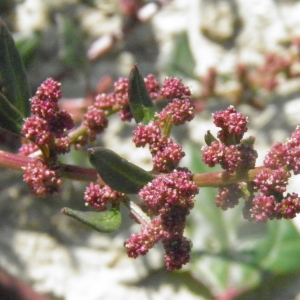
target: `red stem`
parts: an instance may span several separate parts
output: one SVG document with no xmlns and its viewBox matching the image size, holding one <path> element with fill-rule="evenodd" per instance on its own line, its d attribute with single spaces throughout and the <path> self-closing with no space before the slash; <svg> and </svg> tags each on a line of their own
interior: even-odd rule
<svg viewBox="0 0 300 300">
<path fill-rule="evenodd" d="M 69 179 L 79 181 L 85 181 L 89 182 L 98 180 L 99 185 L 100 184 L 105 184 L 95 170 L 91 168 L 84 168 L 72 165 L 61 164 L 60 168 L 63 177 Z"/>
<path fill-rule="evenodd" d="M 90 182 L 91 181 L 100 180 L 100 184 L 104 182 L 97 176 L 97 172 L 91 168 L 84 168 L 76 166 L 64 164 L 60 164 L 60 170 L 62 173 L 62 177 L 73 180 Z M 33 161 L 37 158 L 32 158 L 25 156 L 20 155 L 6 152 L 0 150 L 0 166 L 11 169 L 19 171 L 23 171 L 23 168 L 27 166 L 29 162 Z"/>
<path fill-rule="evenodd" d="M 234 183 L 243 182 L 253 181 L 256 175 L 266 167 L 261 166 L 256 168 L 242 174 L 224 172 L 214 172 L 199 174 L 195 174 L 193 177 L 193 181 L 200 187 L 217 187 Z M 94 169 L 90 168 L 85 168 L 72 165 L 60 164 L 60 169 L 63 178 L 66 178 L 72 180 L 89 182 L 98 180 L 99 184 L 104 184 L 103 180 L 100 177 Z M 25 166 L 30 162 L 36 159 L 16 154 L 5 152 L 0 150 L 0 166 L 18 171 L 22 171 Z"/>
<path fill-rule="evenodd" d="M 219 172 L 213 172 L 200 174 L 196 174 L 193 176 L 193 180 L 197 185 L 199 187 L 218 187 L 223 185 L 234 184 L 232 183 L 246 182 L 253 181 L 256 175 L 264 169 L 268 169 L 266 167 L 262 166 L 258 167 L 256 167 L 256 168 L 242 174 L 232 173 L 232 174 L 225 171 Z"/>
<path fill-rule="evenodd" d="M 22 171 L 23 167 L 24 167 L 30 162 L 34 160 L 34 158 L 32 158 L 15 154 L 6 152 L 0 150 L 0 166 L 7 168 L 14 169 L 12 170 Z"/>
</svg>

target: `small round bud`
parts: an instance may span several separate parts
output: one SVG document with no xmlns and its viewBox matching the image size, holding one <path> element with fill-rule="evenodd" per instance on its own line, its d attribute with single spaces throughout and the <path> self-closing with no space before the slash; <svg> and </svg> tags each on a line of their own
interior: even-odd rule
<svg viewBox="0 0 300 300">
<path fill-rule="evenodd" d="M 191 92 L 189 88 L 183 84 L 182 80 L 179 78 L 173 77 L 169 77 L 164 80 L 163 85 L 160 92 L 161 96 L 167 99 L 177 98 L 181 98 L 192 95 L 191 94 Z"/>
<path fill-rule="evenodd" d="M 296 217 L 296 215 L 300 213 L 300 199 L 298 195 L 299 194 L 294 193 L 290 194 L 291 193 L 288 193 L 281 202 L 276 204 L 275 210 L 282 218 L 287 219 L 292 219 Z"/>
<path fill-rule="evenodd" d="M 163 123 L 168 119 L 168 116 L 171 116 L 171 123 L 174 125 L 181 125 L 188 121 L 191 121 L 194 117 L 194 107 L 190 99 L 174 99 L 159 113 L 158 117 L 159 121 Z"/>
<path fill-rule="evenodd" d="M 62 183 L 58 175 L 54 170 L 49 168 L 43 161 L 39 160 L 35 160 L 30 162 L 24 170 L 23 178 L 33 194 L 39 197 L 44 197 L 47 195 L 51 195 L 60 192 L 60 188 Z"/>
<path fill-rule="evenodd" d="M 133 142 L 135 143 L 136 147 L 144 147 L 148 144 L 155 144 L 159 141 L 160 141 L 162 135 L 161 130 L 157 122 L 150 122 L 149 124 L 145 125 L 139 125 L 133 132 L 133 137 L 134 135 Z M 166 140 L 166 138 L 163 139 Z"/>
<path fill-rule="evenodd" d="M 181 160 L 184 156 L 186 154 L 182 151 L 182 147 L 176 144 L 170 140 L 168 144 L 161 151 L 157 151 L 155 155 L 153 157 L 153 167 L 155 171 L 168 173 L 175 169 L 179 164 Z"/>
<path fill-rule="evenodd" d="M 38 146 L 48 145 L 53 137 L 49 129 L 49 125 L 46 120 L 36 116 L 32 116 L 34 117 L 27 118 L 24 123 L 21 131 L 24 136 L 28 139 L 35 142 Z"/>
<path fill-rule="evenodd" d="M 275 211 L 275 206 L 276 202 L 274 196 L 266 196 L 265 194 L 261 193 L 252 199 L 252 208 L 250 209 L 252 218 L 257 221 L 259 222 L 263 222 L 268 220 L 269 219 L 271 220 L 277 217 L 277 215 Z"/>
<path fill-rule="evenodd" d="M 119 78 L 114 84 L 114 96 L 115 104 L 117 104 L 120 106 L 128 105 L 129 103 L 128 93 L 129 89 L 129 82 L 128 78 Z"/>
<path fill-rule="evenodd" d="M 153 74 L 149 74 L 144 80 L 146 85 L 146 87 L 150 95 L 151 99 L 157 99 L 159 91 L 160 85 L 158 81 L 154 75 Z"/>
<path fill-rule="evenodd" d="M 94 137 L 94 135 L 102 133 L 108 125 L 108 120 L 106 116 L 104 111 L 95 107 L 91 107 L 84 116 L 85 122 L 84 120 L 84 125 L 88 126 L 89 131 L 89 135 L 93 134 Z"/>
<path fill-rule="evenodd" d="M 243 194 L 239 185 L 237 184 L 231 184 L 224 187 L 220 187 L 218 195 L 216 197 L 216 206 L 221 208 L 221 209 L 225 211 L 229 208 L 233 208 L 234 207 L 238 204 L 238 200 L 243 196 Z"/>
<path fill-rule="evenodd" d="M 106 185 L 102 187 L 98 184 L 92 182 L 86 189 L 84 195 L 84 199 L 86 202 L 86 204 L 98 210 L 99 211 L 104 211 L 108 208 L 107 207 L 108 204 L 119 205 L 121 201 L 125 201 L 128 197 L 123 193 L 118 192 L 112 189 L 108 186 Z"/>
<path fill-rule="evenodd" d="M 254 180 L 255 186 L 255 188 L 259 190 L 266 195 L 270 195 L 276 193 L 281 194 L 285 192 L 286 191 L 286 187 L 288 183 L 288 180 L 291 176 L 289 172 L 281 168 L 277 170 L 274 170 L 266 169 L 257 174 Z"/>
<path fill-rule="evenodd" d="M 169 238 L 163 240 L 163 244 L 165 251 L 165 257 L 164 259 L 168 270 L 177 270 L 181 269 L 183 265 L 188 263 L 190 259 L 190 253 L 192 246 L 192 242 L 183 236 L 180 236 L 174 235 Z"/>
<path fill-rule="evenodd" d="M 224 111 L 220 111 L 213 114 L 214 124 L 222 129 L 218 132 L 218 137 L 224 144 L 233 144 L 231 141 L 233 140 L 234 144 L 238 144 L 242 138 L 244 134 L 248 129 L 247 126 L 248 120 L 249 119 L 242 114 L 237 112 L 233 106 L 231 106 Z"/>
</svg>

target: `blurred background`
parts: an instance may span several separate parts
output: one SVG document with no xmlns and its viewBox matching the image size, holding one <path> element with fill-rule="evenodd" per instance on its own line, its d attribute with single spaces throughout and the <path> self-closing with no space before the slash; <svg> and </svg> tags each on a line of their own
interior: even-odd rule
<svg viewBox="0 0 300 300">
<path fill-rule="evenodd" d="M 142 75 L 154 74 L 161 80 L 168 76 L 178 76 L 191 88 L 197 111 L 196 118 L 189 124 L 174 131 L 174 138 L 185 148 L 186 156 L 182 164 L 196 173 L 214 171 L 202 165 L 200 148 L 204 145 L 204 135 L 207 130 L 216 131 L 211 120 L 211 113 L 232 105 L 249 117 L 249 135 L 256 136 L 256 148 L 259 152 L 258 166 L 262 163 L 264 156 L 272 144 L 277 141 L 283 142 L 300 122 L 300 1 L 287 0 L 210 0 L 170 0 L 152 1 L 130 0 L 0 0 L 0 15 L 12 33 L 26 68 L 32 93 L 48 76 L 62 82 L 63 102 L 71 108 L 85 102 L 90 96 L 110 89 L 112 82 L 120 77 L 127 77 L 133 64 L 137 63 Z M 0 198 L 0 298 L 5 299 L 104 300 L 123 299 L 216 299 L 220 300 L 241 299 L 300 299 L 300 248 L 299 221 L 272 221 L 262 224 L 246 222 L 242 217 L 242 205 L 224 213 L 214 205 L 215 190 L 202 188 L 197 198 L 196 205 L 189 218 L 186 236 L 194 242 L 191 262 L 180 271 L 166 272 L 163 262 L 163 249 L 158 246 L 146 255 L 135 260 L 127 258 L 123 243 L 130 233 L 140 230 L 128 217 L 128 210 L 123 212 L 124 223 L 118 232 L 106 235 L 98 233 L 61 214 L 60 208 L 67 206 L 84 211 L 83 195 L 85 184 L 66 181 L 61 195 L 40 199 L 30 196 L 20 174 L 1 168 Z M 111 118 L 109 129 L 94 143 L 109 148 L 146 169 L 151 169 L 149 153 L 144 149 L 134 149 L 131 138 L 134 122 L 121 124 L 117 118 Z M 83 148 L 61 159 L 65 162 L 90 167 Z M 298 177 L 290 180 L 289 191 L 300 193 Z"/>
</svg>

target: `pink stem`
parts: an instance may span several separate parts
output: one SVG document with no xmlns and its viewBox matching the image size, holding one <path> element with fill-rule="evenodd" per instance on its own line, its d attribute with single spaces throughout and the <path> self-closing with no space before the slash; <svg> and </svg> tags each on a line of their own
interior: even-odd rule
<svg viewBox="0 0 300 300">
<path fill-rule="evenodd" d="M 263 170 L 268 168 L 261 166 L 260 167 L 256 167 L 256 168 L 242 174 L 233 173 L 231 174 L 225 171 L 219 172 L 215 172 L 199 174 L 195 174 L 193 177 L 193 181 L 197 184 L 198 187 L 217 187 L 230 184 L 242 182 L 246 182 L 253 181 L 256 175 Z"/>
<path fill-rule="evenodd" d="M 84 168 L 76 166 L 64 164 L 60 164 L 60 170 L 63 177 L 68 179 L 80 181 L 86 181 L 88 182 L 98 180 L 100 184 L 104 182 L 99 178 L 99 177 L 94 169 L 90 168 Z M 37 158 L 33 158 L 16 154 L 6 152 L 0 150 L 0 166 L 5 168 L 9 168 L 14 170 L 21 171 L 31 162 Z"/>
<path fill-rule="evenodd" d="M 256 175 L 264 169 L 266 169 L 266 167 L 261 166 L 256 168 L 242 174 L 224 172 L 215 172 L 199 174 L 195 174 L 193 177 L 193 181 L 200 187 L 217 187 L 234 183 L 253 181 Z M 63 177 L 72 180 L 89 182 L 98 180 L 99 184 L 104 184 L 103 180 L 100 177 L 94 169 L 90 168 L 85 168 L 72 165 L 62 164 L 59 167 Z M 0 150 L 0 166 L 18 171 L 22 171 L 24 167 L 26 167 L 28 163 L 32 161 L 37 158 L 32 158 L 16 154 L 6 152 Z"/>
</svg>

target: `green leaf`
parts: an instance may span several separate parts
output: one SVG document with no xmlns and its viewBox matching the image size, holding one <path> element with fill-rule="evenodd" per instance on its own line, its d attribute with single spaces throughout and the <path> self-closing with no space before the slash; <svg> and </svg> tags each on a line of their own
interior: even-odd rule
<svg viewBox="0 0 300 300">
<path fill-rule="evenodd" d="M 138 69 L 136 65 L 134 65 L 130 73 L 129 78 L 129 98 L 131 110 L 136 122 L 137 123 L 141 123 L 146 124 L 154 120 L 155 113 L 155 109 L 152 101 L 147 90 L 146 85 L 143 78 L 140 74 Z"/>
<path fill-rule="evenodd" d="M 62 213 L 75 219 L 95 230 L 104 233 L 108 233 L 116 231 L 119 227 L 121 223 L 121 214 L 119 210 L 113 207 L 111 210 L 103 212 L 84 212 L 75 210 L 66 207 L 61 210 Z"/>
<path fill-rule="evenodd" d="M 39 33 L 30 33 L 32 34 L 27 34 L 19 36 L 16 38 L 15 42 L 23 63 L 26 69 L 29 67 L 35 58 L 38 52 L 38 48 L 39 48 L 41 42 L 40 35 Z"/>
<path fill-rule="evenodd" d="M 76 25 L 74 21 L 63 14 L 58 14 L 56 19 L 58 23 L 60 44 L 59 55 L 61 59 L 67 67 L 74 69 L 82 69 L 86 66 L 88 62 L 87 57 L 85 54 L 85 50 L 83 44 L 83 38 L 82 33 L 80 27 Z"/>
<path fill-rule="evenodd" d="M 290 220 L 274 220 L 268 223 L 269 234 L 257 250 L 257 260 L 263 268 L 276 273 L 279 274 L 297 271 L 300 269 L 300 261 L 299 257 L 300 249 L 300 234 L 293 224 Z"/>
<path fill-rule="evenodd" d="M 188 36 L 186 32 L 182 32 L 175 37 L 173 49 L 166 67 L 165 70 L 169 76 L 186 77 L 193 78 L 197 79 L 194 73 L 194 69 L 196 64 L 192 53 L 190 47 Z"/>
<path fill-rule="evenodd" d="M 21 134 L 20 134 L 23 121 L 23 117 L 19 111 L 10 103 L 3 93 L 0 92 L 0 127 L 4 129 L 9 130 L 8 131 L 21 136 Z"/>
<path fill-rule="evenodd" d="M 143 169 L 129 162 L 111 150 L 100 147 L 95 147 L 88 150 L 88 153 L 91 164 L 93 165 L 105 183 L 115 190 L 121 192 L 131 194 L 135 194 L 139 192 L 139 190 L 149 182 L 155 178 Z"/>
<path fill-rule="evenodd" d="M 212 142 L 217 141 L 219 141 L 211 134 L 212 133 L 208 130 L 205 135 L 205 141 L 208 146 L 210 146 Z"/>
<path fill-rule="evenodd" d="M 11 34 L 2 19 L 0 19 L 0 90 L 1 94 L 0 105 L 0 126 L 16 134 L 16 127 L 20 129 L 24 118 L 30 115 L 30 104 L 29 100 L 30 96 L 29 88 L 26 75 L 25 70 Z M 13 124 L 8 120 L 7 115 L 12 113 L 12 118 L 15 119 Z M 1 119 L 5 117 L 5 121 Z"/>
</svg>

